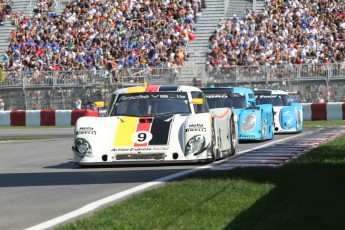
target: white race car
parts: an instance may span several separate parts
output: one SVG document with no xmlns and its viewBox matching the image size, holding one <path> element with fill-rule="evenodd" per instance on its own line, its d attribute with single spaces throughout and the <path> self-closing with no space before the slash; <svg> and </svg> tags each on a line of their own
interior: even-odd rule
<svg viewBox="0 0 345 230">
<path fill-rule="evenodd" d="M 303 127 L 303 106 L 299 103 L 294 103 L 291 97 L 289 97 L 289 93 L 281 90 L 254 90 L 257 105 L 266 104 L 272 104 L 274 112 L 274 133 L 298 133 L 302 131 Z"/>
<path fill-rule="evenodd" d="M 237 129 L 233 114 L 230 108 L 221 108 L 210 110 L 202 92 L 199 88 L 188 86 L 149 85 L 145 83 L 140 86 L 118 89 L 113 93 L 110 104 L 104 117 L 82 117 L 78 119 L 75 128 L 74 144 L 72 148 L 74 155 L 74 163 L 78 165 L 92 165 L 153 163 L 211 162 L 235 154 L 237 139 Z"/>
</svg>

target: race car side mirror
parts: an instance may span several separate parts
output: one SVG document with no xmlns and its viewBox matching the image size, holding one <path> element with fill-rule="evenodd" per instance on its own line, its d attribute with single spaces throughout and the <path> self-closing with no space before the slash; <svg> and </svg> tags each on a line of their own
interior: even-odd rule
<svg viewBox="0 0 345 230">
<path fill-rule="evenodd" d="M 288 100 L 287 100 L 289 107 L 293 101 L 293 99 L 292 98 L 288 98 Z"/>
<path fill-rule="evenodd" d="M 248 101 L 252 106 L 255 106 L 256 104 L 256 99 L 254 98 L 249 98 Z"/>
<path fill-rule="evenodd" d="M 97 108 L 98 112 L 98 116 L 100 116 L 100 108 L 104 107 L 104 102 L 102 101 L 97 101 L 93 103 L 94 107 Z"/>
<path fill-rule="evenodd" d="M 191 103 L 193 104 L 202 105 L 203 103 L 203 99 L 201 98 L 192 98 Z"/>
<path fill-rule="evenodd" d="M 101 108 L 99 107 L 104 107 L 104 102 L 102 101 L 98 101 L 94 102 L 94 107 Z"/>
</svg>

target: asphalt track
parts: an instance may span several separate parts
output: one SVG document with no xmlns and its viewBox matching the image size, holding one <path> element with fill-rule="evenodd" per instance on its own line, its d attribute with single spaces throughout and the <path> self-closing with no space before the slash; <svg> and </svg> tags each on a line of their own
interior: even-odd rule
<svg viewBox="0 0 345 230">
<path fill-rule="evenodd" d="M 32 229 L 40 229 L 45 226 L 40 224 L 71 212 L 106 197 L 136 188 L 161 178 L 178 173 L 182 173 L 196 168 L 205 167 L 200 165 L 140 166 L 129 166 L 86 168 L 73 168 L 71 147 L 73 142 L 73 128 L 45 128 L 43 129 L 16 129 L 6 130 L 0 129 L 0 136 L 50 136 L 52 139 L 42 140 L 0 142 L 1 159 L 0 164 L 0 229 L 4 230 L 11 229 L 23 229 L 33 227 Z M 261 142 L 247 143 L 240 143 L 235 159 L 245 151 L 285 139 L 288 139 L 298 135 L 286 134 L 288 135 L 275 135 L 274 140 Z M 305 129 L 301 134 L 316 131 L 311 129 Z M 115 201 L 117 202 L 126 197 L 127 194 Z M 150 188 L 143 186 L 143 190 Z M 232 160 L 227 158 L 226 163 Z"/>
</svg>

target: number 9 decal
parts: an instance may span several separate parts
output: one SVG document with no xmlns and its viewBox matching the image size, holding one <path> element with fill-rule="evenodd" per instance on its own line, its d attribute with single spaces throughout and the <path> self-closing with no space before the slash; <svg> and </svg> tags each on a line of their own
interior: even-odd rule
<svg viewBox="0 0 345 230">
<path fill-rule="evenodd" d="M 139 144 L 145 144 L 149 142 L 152 138 L 152 134 L 150 132 L 146 131 L 139 131 L 135 133 L 134 133 L 131 138 L 134 143 Z"/>
</svg>

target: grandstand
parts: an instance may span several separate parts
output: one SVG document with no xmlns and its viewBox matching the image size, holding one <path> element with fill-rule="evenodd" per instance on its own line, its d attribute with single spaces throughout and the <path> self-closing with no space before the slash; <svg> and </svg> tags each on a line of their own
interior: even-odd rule
<svg viewBox="0 0 345 230">
<path fill-rule="evenodd" d="M 230 0 L 226 1 L 222 0 L 208 0 L 207 3 L 207 7 L 197 17 L 199 18 L 196 23 L 196 29 L 195 33 L 196 37 L 188 46 L 186 53 L 190 55 L 187 62 L 185 64 L 182 69 L 182 75 L 186 78 L 185 82 L 190 82 L 190 78 L 200 78 L 202 75 L 202 70 L 207 61 L 207 53 L 209 49 L 209 45 L 210 43 L 209 38 L 214 32 L 218 25 L 219 19 L 233 18 L 234 15 L 241 19 L 244 17 L 244 12 L 246 8 L 255 9 L 256 12 L 259 12 L 264 9 L 265 3 L 264 1 L 259 1 L 254 5 L 251 1 L 235 0 Z"/>
<path fill-rule="evenodd" d="M 9 97 L 9 90 L 15 90 L 24 94 L 31 90 L 45 90 L 52 89 L 53 93 L 44 93 L 40 95 L 63 95 L 64 100 L 73 94 L 81 94 L 85 89 L 88 95 L 98 95 L 116 88 L 147 81 L 160 84 L 221 84 L 242 85 L 252 87 L 266 87 L 305 92 L 313 99 L 317 93 L 325 94 L 331 90 L 336 91 L 331 100 L 340 100 L 345 93 L 343 85 L 345 66 L 344 48 L 345 14 L 345 3 L 338 1 L 314 1 L 302 0 L 284 1 L 280 0 L 262 1 L 234 0 L 152 1 L 141 2 L 127 0 L 109 1 L 79 1 L 51 0 L 37 1 L 16 0 L 13 5 L 11 18 L 1 27 L 0 46 L 1 50 L 7 49 L 8 57 L 2 63 L 4 69 L 3 78 L 0 87 L 2 98 Z M 17 17 L 15 13 L 19 13 L 17 26 L 13 27 L 12 23 Z M 8 35 L 13 28 L 17 28 L 16 34 Z M 27 109 L 29 100 L 25 99 L 25 107 Z"/>
</svg>

